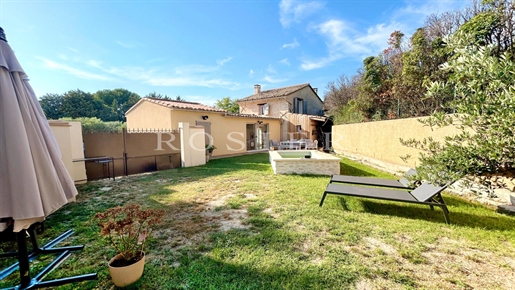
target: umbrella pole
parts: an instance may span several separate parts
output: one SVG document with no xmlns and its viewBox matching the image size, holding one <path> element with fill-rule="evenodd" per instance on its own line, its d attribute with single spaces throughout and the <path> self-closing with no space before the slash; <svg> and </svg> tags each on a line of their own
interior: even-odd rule
<svg viewBox="0 0 515 290">
<path fill-rule="evenodd" d="M 18 259 L 20 275 L 20 287 L 25 288 L 30 285 L 31 280 L 29 271 L 30 271 L 28 252 L 27 253 L 26 237 L 27 233 L 25 229 L 17 233 L 18 255 Z"/>
</svg>

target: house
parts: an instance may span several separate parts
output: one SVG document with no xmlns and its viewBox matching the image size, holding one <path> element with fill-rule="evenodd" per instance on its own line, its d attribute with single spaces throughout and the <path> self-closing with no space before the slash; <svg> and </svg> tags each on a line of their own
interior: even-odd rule
<svg viewBox="0 0 515 290">
<path fill-rule="evenodd" d="M 317 91 L 308 83 L 261 91 L 261 85 L 257 84 L 254 87 L 254 94 L 244 98 L 237 100 L 240 110 L 240 114 L 250 114 L 258 116 L 277 117 L 283 120 L 281 128 L 281 136 L 280 140 L 301 139 L 319 140 L 319 144 L 323 144 L 324 133 L 331 132 L 330 126 L 327 126 L 327 119 L 324 115 L 323 106 L 323 102 L 318 95 Z"/>
<path fill-rule="evenodd" d="M 187 123 L 191 125 L 204 127 L 206 144 L 213 144 L 218 148 L 213 152 L 213 156 L 222 156 L 235 155 L 255 150 L 269 149 L 269 140 L 276 140 L 280 139 L 281 118 L 272 116 L 230 113 L 222 109 L 194 102 L 160 99 L 147 97 L 140 100 L 126 112 L 128 130 L 148 129 L 167 130 L 179 130 L 179 122 Z"/>
</svg>

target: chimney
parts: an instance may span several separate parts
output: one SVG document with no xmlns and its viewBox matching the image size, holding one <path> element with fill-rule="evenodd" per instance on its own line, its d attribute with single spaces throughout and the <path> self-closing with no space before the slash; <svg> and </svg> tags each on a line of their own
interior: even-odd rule
<svg viewBox="0 0 515 290">
<path fill-rule="evenodd" d="M 259 94 L 261 91 L 261 85 L 257 84 L 255 85 L 254 86 L 254 94 Z"/>
</svg>

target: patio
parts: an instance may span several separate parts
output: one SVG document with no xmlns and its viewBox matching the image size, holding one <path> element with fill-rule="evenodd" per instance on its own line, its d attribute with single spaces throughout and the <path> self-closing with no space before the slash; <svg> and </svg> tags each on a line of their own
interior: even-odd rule
<svg viewBox="0 0 515 290">
<path fill-rule="evenodd" d="M 99 234 L 93 215 L 112 206 L 129 203 L 166 210 L 168 215 L 154 233 L 147 250 L 148 259 L 143 277 L 128 289 L 401 289 L 423 288 L 430 289 L 515 289 L 515 253 L 511 250 L 515 245 L 515 217 L 498 213 L 492 208 L 471 202 L 464 198 L 443 194 L 451 213 L 451 226 L 442 221 L 441 213 L 423 206 L 349 198 L 330 198 L 321 209 L 318 204 L 330 177 L 306 175 L 274 175 L 266 154 L 255 154 L 237 157 L 212 160 L 204 166 L 174 169 L 124 178 L 91 182 L 79 187 L 78 203 L 67 205 L 48 218 L 42 238 L 50 239 L 65 229 L 73 228 L 76 232 L 69 243 L 86 245 L 85 250 L 65 263 L 47 278 L 98 272 L 99 280 L 64 286 L 58 289 L 114 289 L 105 264 L 112 254 Z M 342 174 L 396 178 L 343 158 L 340 166 Z M 0 288 L 14 284 L 16 276 L 0 282 Z M 35 267 L 43 267 L 47 261 L 41 260 Z"/>
</svg>

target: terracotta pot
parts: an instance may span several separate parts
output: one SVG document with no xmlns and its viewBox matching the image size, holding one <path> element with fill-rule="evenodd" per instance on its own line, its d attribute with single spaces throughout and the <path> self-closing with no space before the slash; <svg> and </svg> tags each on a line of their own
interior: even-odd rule
<svg viewBox="0 0 515 290">
<path fill-rule="evenodd" d="M 135 282 L 142 276 L 144 268 L 145 260 L 145 255 L 143 252 L 143 257 L 135 263 L 127 266 L 121 267 L 114 267 L 110 265 L 114 262 L 113 261 L 122 259 L 121 253 L 112 258 L 108 263 L 109 267 L 109 271 L 113 282 L 116 286 L 120 287 L 124 287 Z"/>
</svg>

